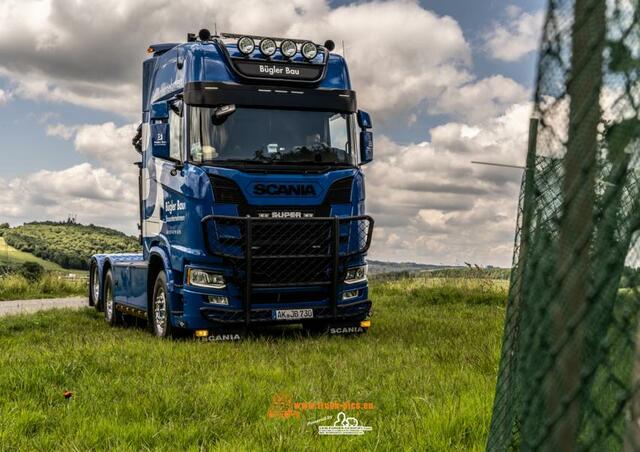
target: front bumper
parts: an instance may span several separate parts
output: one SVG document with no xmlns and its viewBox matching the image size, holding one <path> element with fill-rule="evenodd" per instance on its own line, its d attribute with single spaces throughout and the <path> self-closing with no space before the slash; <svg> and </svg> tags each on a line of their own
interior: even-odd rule
<svg viewBox="0 0 640 452">
<path fill-rule="evenodd" d="M 361 300 L 350 303 L 337 305 L 335 315 L 332 307 L 325 306 L 312 308 L 314 317 L 307 320 L 350 320 L 357 321 L 366 319 L 370 315 L 371 305 L 371 300 Z M 200 312 L 203 318 L 214 323 L 239 325 L 247 322 L 246 313 L 245 309 L 233 309 L 207 306 L 200 308 Z M 274 313 L 277 309 L 269 308 L 252 308 L 249 312 L 249 323 L 254 324 L 275 324 L 300 323 L 300 320 L 274 320 Z M 282 309 L 291 309 L 287 306 L 282 306 Z"/>
</svg>

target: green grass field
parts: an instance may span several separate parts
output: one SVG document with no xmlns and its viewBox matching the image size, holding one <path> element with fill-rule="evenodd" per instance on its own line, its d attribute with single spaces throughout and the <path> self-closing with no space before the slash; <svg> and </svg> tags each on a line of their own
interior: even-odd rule
<svg viewBox="0 0 640 452">
<path fill-rule="evenodd" d="M 489 423 L 500 348 L 507 282 L 442 279 L 406 279 L 373 282 L 374 310 L 371 332 L 359 337 L 308 337 L 291 330 L 275 330 L 237 343 L 204 343 L 191 340 L 160 341 L 141 328 L 109 328 L 94 310 L 56 311 L 0 319 L 0 450 L 244 450 L 483 450 Z M 274 396 L 298 402 L 373 402 L 374 409 L 346 411 L 372 430 L 361 436 L 319 436 L 317 426 L 306 422 L 337 415 L 337 410 L 302 410 L 299 418 L 269 418 L 267 414 Z M 74 392 L 69 400 L 62 397 L 65 389 Z M 319 423 L 330 426 L 334 419 Z"/>
<path fill-rule="evenodd" d="M 25 262 L 35 262 L 43 266 L 47 271 L 57 271 L 68 272 L 68 270 L 64 270 L 60 265 L 37 257 L 30 253 L 20 251 L 6 244 L 4 238 L 0 236 L 0 264 L 21 264 Z"/>
</svg>

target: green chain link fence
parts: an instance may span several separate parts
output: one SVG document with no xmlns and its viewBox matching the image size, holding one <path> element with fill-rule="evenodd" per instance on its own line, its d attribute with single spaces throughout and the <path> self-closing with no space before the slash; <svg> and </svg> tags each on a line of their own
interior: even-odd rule
<svg viewBox="0 0 640 452">
<path fill-rule="evenodd" d="M 522 184 L 514 260 L 501 359 L 488 446 L 489 451 L 520 450 L 574 451 L 640 450 L 640 341 L 637 345 L 640 294 L 640 0 L 550 0 L 545 22 L 539 60 L 534 117 L 531 122 L 527 162 Z"/>
</svg>

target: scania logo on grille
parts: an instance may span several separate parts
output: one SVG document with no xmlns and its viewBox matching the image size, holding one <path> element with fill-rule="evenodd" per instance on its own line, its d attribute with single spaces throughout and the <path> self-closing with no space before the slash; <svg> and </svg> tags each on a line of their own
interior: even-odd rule
<svg viewBox="0 0 640 452">
<path fill-rule="evenodd" d="M 253 194 L 260 196 L 264 195 L 281 196 L 316 196 L 316 188 L 311 184 L 270 184 L 258 183 L 253 186 Z"/>
</svg>

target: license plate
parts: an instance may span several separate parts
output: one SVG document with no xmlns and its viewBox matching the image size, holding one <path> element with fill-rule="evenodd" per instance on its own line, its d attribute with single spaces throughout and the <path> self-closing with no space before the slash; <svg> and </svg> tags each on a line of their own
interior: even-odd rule
<svg viewBox="0 0 640 452">
<path fill-rule="evenodd" d="M 276 320 L 293 320 L 313 318 L 313 309 L 289 309 L 285 310 L 275 310 L 272 317 Z"/>
<path fill-rule="evenodd" d="M 314 212 L 294 211 L 265 211 L 263 212 L 258 212 L 258 218 L 271 218 L 286 219 L 291 218 L 295 219 L 310 218 L 314 217 Z"/>
</svg>

